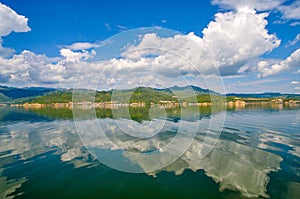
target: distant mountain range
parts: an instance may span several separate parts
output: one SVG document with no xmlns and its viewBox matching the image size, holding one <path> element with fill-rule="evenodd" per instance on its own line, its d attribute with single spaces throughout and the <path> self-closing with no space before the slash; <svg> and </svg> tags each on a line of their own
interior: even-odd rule
<svg viewBox="0 0 300 199">
<path fill-rule="evenodd" d="M 72 100 L 72 89 L 57 89 L 53 88 L 33 87 L 19 88 L 3 86 L 0 86 L 0 103 L 5 103 L 14 102 L 14 103 L 27 101 L 54 102 L 57 100 L 64 102 Z M 193 89 L 193 92 L 198 96 L 211 94 L 220 95 L 213 91 L 208 89 L 204 89 L 196 86 L 190 85 L 192 86 L 188 86 L 180 87 L 176 86 L 168 88 L 161 89 L 157 88 L 145 87 L 140 87 L 133 89 L 128 89 L 119 91 L 120 93 L 133 92 L 138 93 L 138 92 L 142 93 L 150 98 L 155 98 L 156 100 L 162 97 L 165 99 L 170 99 L 174 94 L 171 92 L 179 92 L 182 94 L 189 92 Z M 295 98 L 300 99 L 300 94 L 292 94 L 270 93 L 241 94 L 234 93 L 230 93 L 225 95 L 229 97 L 248 98 Z M 108 91 L 99 91 L 96 95 L 100 101 L 103 101 L 111 98 L 106 97 L 112 95 L 113 89 Z M 133 97 L 140 98 L 137 94 Z M 121 94 L 119 98 L 122 98 Z"/>
<path fill-rule="evenodd" d="M 210 93 L 215 94 L 219 94 L 215 92 L 208 89 L 204 89 L 193 85 L 189 85 L 191 86 L 186 86 L 182 87 L 176 86 L 162 89 L 158 88 L 144 87 L 133 88 L 135 89 L 121 90 L 124 91 L 141 91 L 145 92 L 149 91 L 153 92 L 151 91 L 165 92 L 169 93 L 176 92 L 190 92 L 192 89 L 195 94 L 208 94 Z"/>
<path fill-rule="evenodd" d="M 2 93 L 0 91 L 0 102 L 7 102 L 12 100 L 6 96 Z"/>
<path fill-rule="evenodd" d="M 53 88 L 31 87 L 19 88 L 12 87 L 2 86 L 0 86 L 0 87 L 0 102 L 6 102 L 21 99 L 32 98 L 38 96 L 44 95 L 48 93 L 57 90 Z"/>
<path fill-rule="evenodd" d="M 182 91 L 180 92 L 184 91 L 188 92 L 192 89 L 193 89 L 195 93 L 208 93 L 211 91 L 209 89 L 205 89 L 192 85 L 188 86 L 180 87 L 176 86 L 164 89 L 156 89 L 158 90 L 162 90 L 167 92 L 178 91 Z M 212 91 L 211 92 L 215 93 L 216 92 Z"/>
<path fill-rule="evenodd" d="M 226 96 L 230 96 L 244 98 L 300 98 L 300 94 L 287 94 L 275 93 L 267 92 L 265 93 L 260 93 L 248 94 L 244 94 L 232 93 L 226 94 Z"/>
</svg>

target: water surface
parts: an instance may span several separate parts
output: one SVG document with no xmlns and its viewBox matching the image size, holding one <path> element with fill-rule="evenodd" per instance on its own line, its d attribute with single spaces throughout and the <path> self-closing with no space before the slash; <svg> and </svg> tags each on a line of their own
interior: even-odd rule
<svg viewBox="0 0 300 199">
<path fill-rule="evenodd" d="M 200 126 L 196 131 L 195 137 L 182 137 L 182 142 L 192 138 L 191 145 L 184 154 L 171 164 L 152 172 L 148 169 L 156 163 L 161 163 L 170 157 L 165 156 L 150 162 L 133 153 L 147 153 L 164 147 L 169 141 L 175 137 L 180 126 L 185 126 L 186 131 L 195 124 L 207 124 L 211 117 L 217 117 L 219 113 L 212 114 L 205 110 L 199 117 L 181 117 L 173 110 L 173 115 L 166 118 L 160 116 L 152 120 L 155 127 L 163 125 L 163 130 L 147 139 L 134 138 L 134 134 L 125 134 L 117 128 L 121 124 L 129 131 L 151 121 L 147 118 L 138 118 L 134 120 L 127 118 L 111 118 L 110 111 L 98 110 L 98 123 L 102 126 L 111 143 L 103 139 L 89 140 L 90 134 L 80 138 L 75 127 L 70 110 L 27 110 L 20 108 L 0 107 L 0 198 L 122 198 L 126 197 L 137 198 L 287 198 L 300 199 L 300 108 L 281 109 L 268 107 L 237 110 L 227 110 L 226 120 L 222 133 L 211 152 L 203 158 L 199 158 L 199 150 L 203 147 L 206 125 Z M 134 165 L 134 167 L 147 172 L 138 174 L 122 172 L 111 168 L 100 162 L 91 153 L 104 154 L 108 151 L 116 151 L 113 161 L 121 157 L 126 160 L 126 164 Z M 89 142 L 89 146 L 82 144 L 82 139 Z M 94 146 L 93 151 L 86 149 Z"/>
</svg>

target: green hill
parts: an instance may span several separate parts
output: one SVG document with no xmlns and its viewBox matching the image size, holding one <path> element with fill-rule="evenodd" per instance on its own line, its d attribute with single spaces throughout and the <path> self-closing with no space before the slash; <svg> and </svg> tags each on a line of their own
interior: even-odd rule
<svg viewBox="0 0 300 199">
<path fill-rule="evenodd" d="M 11 101 L 11 99 L 3 94 L 3 93 L 0 92 L 0 103 L 3 103 Z"/>
<path fill-rule="evenodd" d="M 16 100 L 24 98 L 30 98 L 43 95 L 56 90 L 56 89 L 51 88 L 35 87 L 17 88 L 14 87 L 0 86 L 0 94 L 1 94 L 12 100 Z"/>
<path fill-rule="evenodd" d="M 117 101 L 121 103 L 126 103 L 143 102 L 147 104 L 153 103 L 157 103 L 162 100 L 163 101 L 176 101 L 180 100 L 190 102 L 195 102 L 195 98 L 199 102 L 209 102 L 210 100 L 209 90 L 193 86 L 194 87 L 175 87 L 164 89 L 159 89 L 148 87 L 140 87 L 132 89 L 120 90 L 97 91 L 94 96 L 85 95 L 83 91 L 82 99 L 77 99 L 80 101 L 92 101 L 95 96 L 95 102 Z M 46 95 L 36 97 L 26 101 L 28 102 L 45 104 L 54 103 L 66 103 L 72 101 L 72 90 L 65 90 L 63 91 L 57 91 L 51 92 Z M 213 95 L 221 97 L 217 94 Z M 215 93 L 214 91 L 210 93 Z"/>
<path fill-rule="evenodd" d="M 188 102 L 210 102 L 212 101 L 211 97 L 213 96 L 213 102 L 224 102 L 224 97 L 228 101 L 235 101 L 237 97 L 241 99 L 254 98 L 265 100 L 270 100 L 276 98 L 282 98 L 286 100 L 291 99 L 295 99 L 300 100 L 299 95 L 295 94 L 266 93 L 256 94 L 238 94 L 232 93 L 225 96 L 210 90 L 191 85 L 191 86 L 178 87 L 178 86 L 162 89 L 147 87 L 140 87 L 131 89 L 119 90 L 98 91 L 95 93 L 91 91 L 92 96 L 84 94 L 90 92 L 82 92 L 83 94 L 77 101 L 91 101 L 100 102 L 117 101 L 120 103 L 126 103 L 143 102 L 147 104 L 153 103 L 157 103 L 160 101 L 172 101 L 179 102 L 177 101 Z M 73 90 L 69 89 L 36 88 L 16 88 L 0 86 L 0 102 L 23 103 L 25 102 L 47 104 L 56 103 L 67 103 L 72 101 Z M 76 90 L 76 92 L 87 91 L 89 90 Z"/>
<path fill-rule="evenodd" d="M 268 92 L 264 93 L 247 94 L 231 93 L 225 95 L 228 97 L 232 97 L 249 98 L 277 98 L 294 99 L 300 99 L 300 94 L 287 94 L 275 93 L 271 93 Z"/>
</svg>

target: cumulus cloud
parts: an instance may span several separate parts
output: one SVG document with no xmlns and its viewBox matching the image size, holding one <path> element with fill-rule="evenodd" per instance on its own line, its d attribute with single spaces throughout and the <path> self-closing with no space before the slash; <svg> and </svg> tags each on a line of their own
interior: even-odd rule
<svg viewBox="0 0 300 199">
<path fill-rule="evenodd" d="M 136 46 L 131 47 L 122 55 L 129 59 L 138 59 L 141 55 L 138 49 L 142 49 L 146 47 L 165 49 L 174 53 L 175 56 L 158 56 L 156 59 L 157 63 L 165 61 L 167 66 L 173 66 L 170 68 L 176 68 L 183 73 L 194 72 L 192 67 L 187 66 L 187 64 L 178 62 L 178 59 L 175 55 L 178 54 L 183 55 L 189 60 L 197 66 L 197 70 L 202 73 L 209 72 L 210 69 L 215 66 L 221 71 L 222 75 L 235 75 L 243 65 L 252 59 L 271 51 L 280 45 L 280 40 L 273 34 L 269 34 L 266 28 L 267 22 L 264 18 L 268 15 L 264 13 L 258 15 L 254 10 L 248 9 L 243 9 L 233 12 L 219 13 L 215 15 L 215 20 L 209 23 L 207 27 L 203 31 L 203 38 L 200 37 L 192 33 L 185 35 L 177 35 L 171 38 L 160 38 L 153 34 L 148 34 L 144 36 L 140 43 Z"/>
<path fill-rule="evenodd" d="M 261 75 L 259 72 L 268 67 L 281 61 L 280 59 L 262 58 L 258 57 L 260 58 L 255 58 L 246 63 L 246 64 L 239 69 L 238 73 L 241 74 L 250 74 L 248 73 L 258 74 L 258 77 L 262 76 Z"/>
<path fill-rule="evenodd" d="M 223 8 L 228 9 L 237 9 L 237 10 L 241 8 L 246 7 L 260 11 L 262 11 L 271 10 L 276 8 L 284 2 L 284 0 L 212 0 L 212 4 L 214 5 L 218 5 Z"/>
<path fill-rule="evenodd" d="M 13 49 L 8 48 L 4 48 L 2 45 L 2 41 L 1 37 L 9 35 L 12 32 L 25 32 L 30 31 L 30 29 L 27 24 L 28 20 L 28 19 L 21 15 L 19 15 L 13 10 L 0 2 L 0 56 L 5 57 L 11 56 L 14 51 Z"/>
<path fill-rule="evenodd" d="M 284 19 L 290 19 L 299 20 L 300 18 L 300 2 L 296 0 L 289 4 L 284 4 L 288 1 L 284 0 L 212 0 L 212 5 L 217 5 L 224 9 L 237 10 L 241 8 L 245 7 L 259 11 L 265 11 L 276 10 L 280 12 L 281 12 L 283 20 Z M 298 25 L 299 25 L 299 22 L 294 22 L 290 24 L 293 26 Z"/>
<path fill-rule="evenodd" d="M 69 87 L 76 78 L 77 72 L 81 69 L 78 80 L 83 82 L 82 86 L 96 83 L 101 80 L 101 84 L 110 87 L 118 83 L 118 80 L 122 80 L 124 87 L 131 84 L 142 85 L 147 82 L 153 82 L 153 86 L 163 84 L 165 80 L 177 82 L 185 82 L 187 77 L 190 81 L 191 76 L 198 78 L 200 75 L 211 75 L 215 73 L 214 67 L 218 68 L 224 76 L 229 75 L 235 75 L 248 69 L 242 67 L 251 60 L 255 59 L 279 46 L 280 41 L 275 34 L 269 34 L 266 27 L 268 23 L 265 18 L 269 15 L 265 13 L 257 13 L 253 8 L 257 9 L 260 1 L 251 1 L 257 6 L 241 7 L 234 11 L 216 14 L 213 22 L 212 20 L 203 31 L 203 36 L 202 38 L 192 33 L 181 35 L 180 34 L 170 37 L 159 37 L 156 33 L 142 35 L 137 43 L 125 45 L 120 57 L 112 58 L 99 62 L 92 62 L 90 59 L 96 55 L 96 51 L 90 49 L 99 47 L 98 45 L 86 42 L 81 42 L 66 46 L 60 50 L 60 57 L 53 59 L 43 55 L 38 55 L 28 51 L 24 51 L 20 54 L 14 55 L 10 58 L 0 57 L 0 82 L 10 84 L 18 83 L 43 85 L 47 84 L 65 87 Z M 21 18 L 25 24 L 23 29 L 12 29 L 9 31 L 26 31 L 30 30 L 27 24 L 27 19 L 21 15 Z M 268 73 L 269 65 L 260 62 L 259 70 L 263 73 Z"/>
<path fill-rule="evenodd" d="M 76 42 L 78 43 L 74 43 L 70 45 L 64 46 L 66 48 L 74 51 L 79 50 L 86 50 L 100 46 L 98 44 L 86 42 Z"/>
<path fill-rule="evenodd" d="M 268 23 L 265 19 L 268 15 L 265 13 L 258 14 L 253 10 L 246 8 L 244 8 L 234 12 L 219 13 L 215 15 L 215 21 L 210 22 L 207 28 L 203 29 L 203 41 L 209 54 L 216 60 L 222 73 L 230 75 L 236 72 L 239 68 L 250 60 L 270 51 L 279 46 L 281 41 L 277 38 L 275 34 L 269 34 L 266 28 Z"/>
<path fill-rule="evenodd" d="M 75 79 L 74 76 L 79 69 L 82 65 L 82 61 L 93 55 L 93 53 L 83 52 L 73 52 L 68 49 L 62 49 L 61 52 L 62 57 L 58 58 L 50 58 L 44 55 L 38 55 L 32 52 L 26 50 L 19 54 L 7 59 L 7 58 L 0 57 L 0 68 L 1 70 L 0 83 L 11 84 L 21 84 L 25 86 L 36 85 L 45 85 L 49 84 L 54 85 L 70 86 Z"/>
<path fill-rule="evenodd" d="M 300 1 L 294 1 L 292 4 L 288 5 L 283 5 L 279 7 L 279 9 L 282 13 L 283 14 L 283 18 L 288 19 L 294 19 L 299 20 L 300 18 Z"/>
<path fill-rule="evenodd" d="M 300 49 L 298 49 L 295 51 L 288 57 L 284 60 L 280 61 L 280 62 L 269 66 L 269 63 L 267 62 L 263 65 L 258 67 L 259 73 L 260 71 L 261 76 L 265 77 L 267 76 L 279 74 L 280 72 L 284 72 L 290 70 L 295 69 L 300 67 Z"/>
<path fill-rule="evenodd" d="M 81 52 L 73 52 L 72 50 L 68 49 L 61 49 L 60 52 L 60 54 L 64 57 L 66 62 L 80 62 L 82 60 L 86 60 L 90 58 L 92 58 L 92 57 L 95 53 L 95 51 L 91 51 L 91 53 L 85 50 L 84 50 Z"/>
<path fill-rule="evenodd" d="M 206 72 L 212 66 L 212 62 L 208 58 L 204 51 L 201 38 L 197 36 L 192 33 L 185 35 L 176 35 L 173 37 L 163 38 L 159 37 L 154 33 L 144 35 L 138 45 L 130 46 L 126 51 L 122 53 L 123 58 L 130 60 L 135 63 L 148 61 L 152 69 L 158 72 L 163 73 L 167 76 L 173 75 L 172 70 L 177 72 L 182 75 L 187 74 L 195 74 L 198 70 L 202 72 Z M 195 68 L 189 61 L 190 61 L 197 66 Z M 162 66 L 163 64 L 164 68 Z"/>
<path fill-rule="evenodd" d="M 257 14 L 254 10 L 248 9 L 242 9 L 236 12 L 218 13 L 215 20 L 211 22 L 203 32 L 203 38 L 191 33 L 184 35 L 176 35 L 172 37 L 163 38 L 158 36 L 154 33 L 142 36 L 138 44 L 129 46 L 121 55 L 121 59 L 112 59 L 105 63 L 106 73 L 105 75 L 107 82 L 115 83 L 118 77 L 110 74 L 121 74 L 126 77 L 126 81 L 123 81 L 124 85 L 134 82 L 142 84 L 146 77 L 152 81 L 159 83 L 156 76 L 159 74 L 164 78 L 175 78 L 181 76 L 191 76 L 208 75 L 216 71 L 211 69 L 215 67 L 220 69 L 223 75 L 234 75 L 240 72 L 241 67 L 250 60 L 254 59 L 275 48 L 280 44 L 280 40 L 273 34 L 269 34 L 266 28 L 267 22 L 265 18 L 268 14 Z M 139 73 L 139 78 L 135 75 L 135 71 Z M 142 75 L 141 71 L 145 72 Z"/>
<path fill-rule="evenodd" d="M 92 47 L 93 45 L 89 43 L 76 43 L 60 50 L 60 61 L 53 63 L 45 55 L 39 55 L 26 51 L 9 59 L 4 59 L 0 60 L 0 65 L 3 69 L 2 76 L 3 81 L 10 82 L 19 82 L 23 81 L 29 83 L 35 82 L 40 83 L 59 84 L 70 84 L 80 67 L 85 69 L 81 71 L 80 78 L 85 84 L 94 83 L 101 77 L 102 82 L 108 86 L 114 85 L 118 79 L 123 78 L 124 86 L 135 82 L 136 85 L 142 85 L 147 82 L 152 82 L 157 85 L 164 83 L 158 78 L 165 80 L 172 80 L 185 81 L 179 77 L 197 76 L 205 74 L 208 75 L 216 72 L 212 69 L 216 67 L 220 69 L 223 75 L 230 75 L 237 74 L 241 66 L 250 60 L 267 52 L 278 46 L 280 42 L 275 35 L 269 34 L 266 28 L 267 22 L 265 18 L 268 14 L 258 14 L 253 10 L 247 9 L 243 9 L 236 12 L 218 13 L 215 18 L 203 31 L 203 38 L 191 33 L 184 35 L 176 35 L 172 37 L 162 38 L 153 33 L 142 36 L 138 44 L 129 46 L 124 51 L 118 59 L 114 58 L 98 63 L 93 63 L 86 61 L 95 55 L 95 51 L 82 50 L 78 52 L 73 50 Z"/>
<path fill-rule="evenodd" d="M 0 4 L 0 19 L 1 23 L 0 30 L 0 36 L 5 36 L 11 33 L 12 31 L 17 32 L 25 32 L 30 31 L 30 29 L 27 24 L 28 20 L 27 18 L 21 15 L 19 15 L 13 10 L 5 5 L 1 3 Z"/>
</svg>

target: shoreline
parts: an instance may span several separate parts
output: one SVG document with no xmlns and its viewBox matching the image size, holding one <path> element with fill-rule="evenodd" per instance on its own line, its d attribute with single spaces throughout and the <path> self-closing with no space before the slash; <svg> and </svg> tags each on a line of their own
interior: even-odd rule
<svg viewBox="0 0 300 199">
<path fill-rule="evenodd" d="M 115 101 L 97 102 L 93 103 L 88 101 L 84 101 L 75 103 L 71 102 L 65 103 L 31 103 L 27 102 L 25 103 L 7 104 L 1 103 L 0 107 L 22 107 L 26 109 L 33 108 L 31 109 L 45 108 L 49 107 L 54 108 L 64 108 L 73 109 L 74 107 L 78 108 L 87 109 L 93 108 L 106 109 L 115 109 L 123 107 L 143 108 L 149 106 L 151 107 L 156 106 L 163 108 L 189 107 L 205 107 L 218 106 L 222 106 L 230 108 L 242 108 L 248 106 L 268 106 L 266 105 L 276 106 L 281 107 L 279 106 L 291 107 L 300 106 L 300 101 L 296 100 L 288 100 L 280 99 L 264 100 L 254 98 L 256 99 L 237 99 L 234 101 L 230 101 L 222 103 L 203 102 L 195 103 L 183 102 L 179 103 L 175 101 L 160 101 L 157 103 L 153 103 L 147 104 L 143 102 L 122 103 Z"/>
</svg>

